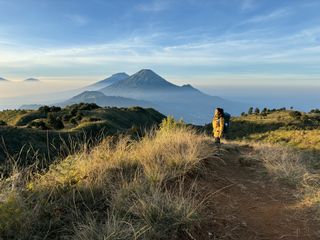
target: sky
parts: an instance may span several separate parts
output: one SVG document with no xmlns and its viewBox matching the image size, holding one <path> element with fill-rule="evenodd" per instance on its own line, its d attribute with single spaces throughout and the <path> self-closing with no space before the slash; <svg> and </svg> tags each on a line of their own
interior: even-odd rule
<svg viewBox="0 0 320 240">
<path fill-rule="evenodd" d="M 315 0 L 0 0 L 0 77 L 16 81 L 31 77 L 36 77 L 42 80 L 63 83 L 71 81 L 75 84 L 81 81 L 95 81 L 117 72 L 125 72 L 132 74 L 143 68 L 150 68 L 176 84 L 190 83 L 197 86 L 234 86 L 258 86 L 262 88 L 266 86 L 297 86 L 320 87 L 320 0 Z M 0 86 L 0 98 L 9 92 Z"/>
</svg>

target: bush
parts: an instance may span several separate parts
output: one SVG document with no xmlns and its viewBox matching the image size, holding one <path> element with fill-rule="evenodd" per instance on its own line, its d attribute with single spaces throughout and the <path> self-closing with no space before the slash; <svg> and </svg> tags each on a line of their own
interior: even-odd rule
<svg viewBox="0 0 320 240">
<path fill-rule="evenodd" d="M 83 114 L 79 111 L 78 111 L 75 117 L 75 118 L 77 121 L 81 121 L 83 116 Z"/>
<path fill-rule="evenodd" d="M 64 127 L 64 125 L 60 117 L 56 117 L 53 113 L 49 113 L 48 116 L 48 122 L 50 126 L 57 130 L 63 129 Z"/>
<path fill-rule="evenodd" d="M 183 127 L 186 127 L 186 125 L 182 119 L 181 119 L 178 121 L 177 121 L 171 116 L 166 117 L 168 118 L 163 119 L 163 120 L 160 125 L 160 129 L 165 129 L 170 130 L 179 128 Z"/>
<path fill-rule="evenodd" d="M 320 109 L 313 109 L 309 112 L 312 113 L 320 113 Z"/>
<path fill-rule="evenodd" d="M 56 118 L 56 119 L 52 126 L 53 126 L 54 129 L 59 130 L 60 130 L 64 128 L 64 125 L 61 119 L 62 118 Z"/>
<path fill-rule="evenodd" d="M 50 107 L 45 105 L 46 106 L 42 106 L 37 110 L 44 113 L 46 113 L 50 112 Z"/>
<path fill-rule="evenodd" d="M 27 127 L 32 128 L 37 128 L 42 130 L 46 130 L 49 129 L 49 128 L 45 122 L 41 120 L 39 121 L 33 121 L 30 123 L 29 123 Z"/>
<path fill-rule="evenodd" d="M 77 104 L 74 104 L 70 106 L 68 106 L 66 107 L 70 109 L 70 113 L 73 115 L 79 110 L 93 110 L 101 108 L 101 107 L 94 103 L 81 103 Z"/>
<path fill-rule="evenodd" d="M 72 117 L 72 115 L 70 114 L 65 114 L 62 116 L 62 120 L 66 122 L 70 121 L 70 120 Z"/>
<path fill-rule="evenodd" d="M 5 121 L 1 120 L 0 121 L 0 126 L 6 126 L 7 124 Z"/>
<path fill-rule="evenodd" d="M 77 125 L 78 123 L 77 119 L 74 117 L 70 119 L 70 123 L 74 125 Z"/>
<path fill-rule="evenodd" d="M 301 116 L 302 116 L 301 112 L 297 111 L 291 111 L 289 114 L 290 116 L 296 120 L 300 120 Z"/>
<path fill-rule="evenodd" d="M 61 107 L 52 106 L 51 108 L 50 106 L 50 112 L 57 112 L 61 111 Z"/>
</svg>

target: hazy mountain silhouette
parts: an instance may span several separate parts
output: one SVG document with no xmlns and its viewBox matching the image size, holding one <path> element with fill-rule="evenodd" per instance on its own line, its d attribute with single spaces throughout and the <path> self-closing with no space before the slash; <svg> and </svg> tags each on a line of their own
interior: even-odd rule
<svg viewBox="0 0 320 240">
<path fill-rule="evenodd" d="M 233 102 L 217 97 L 208 95 L 189 85 L 178 86 L 169 82 L 151 70 L 143 69 L 124 80 L 99 90 L 108 96 L 116 96 L 127 97 L 151 102 L 155 105 L 157 110 L 168 115 L 172 115 L 177 118 L 182 118 L 188 122 L 197 123 L 197 124 L 209 122 L 212 116 L 214 107 L 222 107 L 232 114 L 239 114 L 247 109 L 249 107 L 244 104 Z"/>
<path fill-rule="evenodd" d="M 114 96 L 107 96 L 102 93 L 103 92 L 95 91 L 86 91 L 82 93 L 81 93 L 62 103 L 57 104 L 55 105 L 64 106 L 82 102 L 87 103 L 95 103 L 100 106 L 121 107 L 139 106 L 146 107 L 151 107 L 152 104 L 145 101 L 126 98 L 122 97 Z"/>
<path fill-rule="evenodd" d="M 28 78 L 23 81 L 25 82 L 40 82 L 40 80 L 35 78 Z"/>
<path fill-rule="evenodd" d="M 238 115 L 242 112 L 247 110 L 249 106 L 241 103 L 229 101 L 219 97 L 206 94 L 188 84 L 182 86 L 178 86 L 168 81 L 149 69 L 144 69 L 128 77 L 127 73 L 119 73 L 115 74 L 110 77 L 96 83 L 83 88 L 58 94 L 59 96 L 64 94 L 66 101 L 57 101 L 49 105 L 55 105 L 64 106 L 80 102 L 95 103 L 101 106 L 108 106 L 125 107 L 132 106 L 151 107 L 164 114 L 173 116 L 178 119 L 182 118 L 187 122 L 198 124 L 202 124 L 210 122 L 215 108 L 220 106 L 233 115 Z M 93 91 L 87 90 L 99 88 L 99 86 L 103 86 L 103 88 Z M 68 96 L 75 96 L 68 99 Z"/>
<path fill-rule="evenodd" d="M 155 94 L 159 93 L 177 91 L 180 87 L 173 84 L 169 82 L 149 69 L 143 69 L 126 79 L 99 90 L 107 95 L 111 95 L 124 96 L 138 98 L 145 98 L 149 96 L 149 94 L 152 99 Z"/>
<path fill-rule="evenodd" d="M 10 81 L 4 78 L 0 77 L 0 81 L 7 81 L 5 82 Z"/>
<path fill-rule="evenodd" d="M 96 90 L 104 88 L 109 86 L 113 84 L 115 84 L 128 78 L 129 76 L 129 75 L 123 72 L 119 73 L 117 73 L 112 75 L 112 76 L 105 79 L 97 82 L 91 85 L 85 87 L 82 89 L 89 91 L 96 91 Z"/>
</svg>

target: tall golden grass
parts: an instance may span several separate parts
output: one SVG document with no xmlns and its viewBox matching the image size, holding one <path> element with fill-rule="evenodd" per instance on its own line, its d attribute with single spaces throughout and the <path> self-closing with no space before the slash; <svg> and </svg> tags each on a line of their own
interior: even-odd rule
<svg viewBox="0 0 320 240">
<path fill-rule="evenodd" d="M 187 185 L 185 180 L 190 174 L 195 175 L 201 171 L 201 160 L 212 153 L 207 138 L 181 123 L 168 119 L 163 122 L 159 130 L 153 130 L 140 140 L 134 140 L 127 136 L 107 138 L 90 151 L 85 149 L 51 165 L 48 171 L 30 175 L 28 171 L 17 171 L 9 178 L 0 180 L 0 236 L 6 239 L 132 239 L 180 239 L 190 235 L 201 219 L 202 201 L 195 196 L 195 187 Z"/>
</svg>

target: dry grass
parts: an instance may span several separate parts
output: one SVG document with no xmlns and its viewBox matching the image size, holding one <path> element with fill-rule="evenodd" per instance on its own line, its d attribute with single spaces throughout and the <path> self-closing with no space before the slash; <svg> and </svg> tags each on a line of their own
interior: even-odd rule
<svg viewBox="0 0 320 240">
<path fill-rule="evenodd" d="M 160 130 L 151 131 L 148 135 L 138 141 L 125 136 L 117 138 L 108 138 L 91 151 L 84 150 L 52 165 L 46 173 L 38 173 L 31 177 L 26 171 L 18 172 L 10 178 L 1 180 L 0 201 L 0 237 L 14 239 L 71 239 L 179 239 L 191 234 L 193 229 L 198 223 L 201 218 L 201 204 L 195 195 L 196 189 L 192 186 L 186 186 L 184 179 L 193 174 L 197 174 L 201 168 L 201 159 L 205 157 L 204 153 L 211 154 L 206 137 L 198 134 L 192 129 L 182 124 L 176 124 L 170 120 L 163 123 Z"/>
<path fill-rule="evenodd" d="M 278 130 L 260 134 L 253 134 L 248 137 L 248 140 L 263 142 L 274 144 L 280 144 L 295 147 L 299 149 L 305 149 L 320 150 L 320 130 L 318 129 L 314 129 L 312 130 Z"/>
<path fill-rule="evenodd" d="M 273 179 L 296 189 L 298 194 L 297 195 L 300 201 L 299 205 L 315 209 L 319 212 L 316 216 L 320 216 L 320 188 L 319 155 L 316 153 L 308 151 L 304 151 L 293 148 L 261 143 L 250 143 L 254 148 L 253 156 L 247 156 L 251 159 L 255 159 L 261 161 L 269 175 L 273 177 Z M 239 144 L 248 144 L 244 142 L 233 142 Z"/>
</svg>

